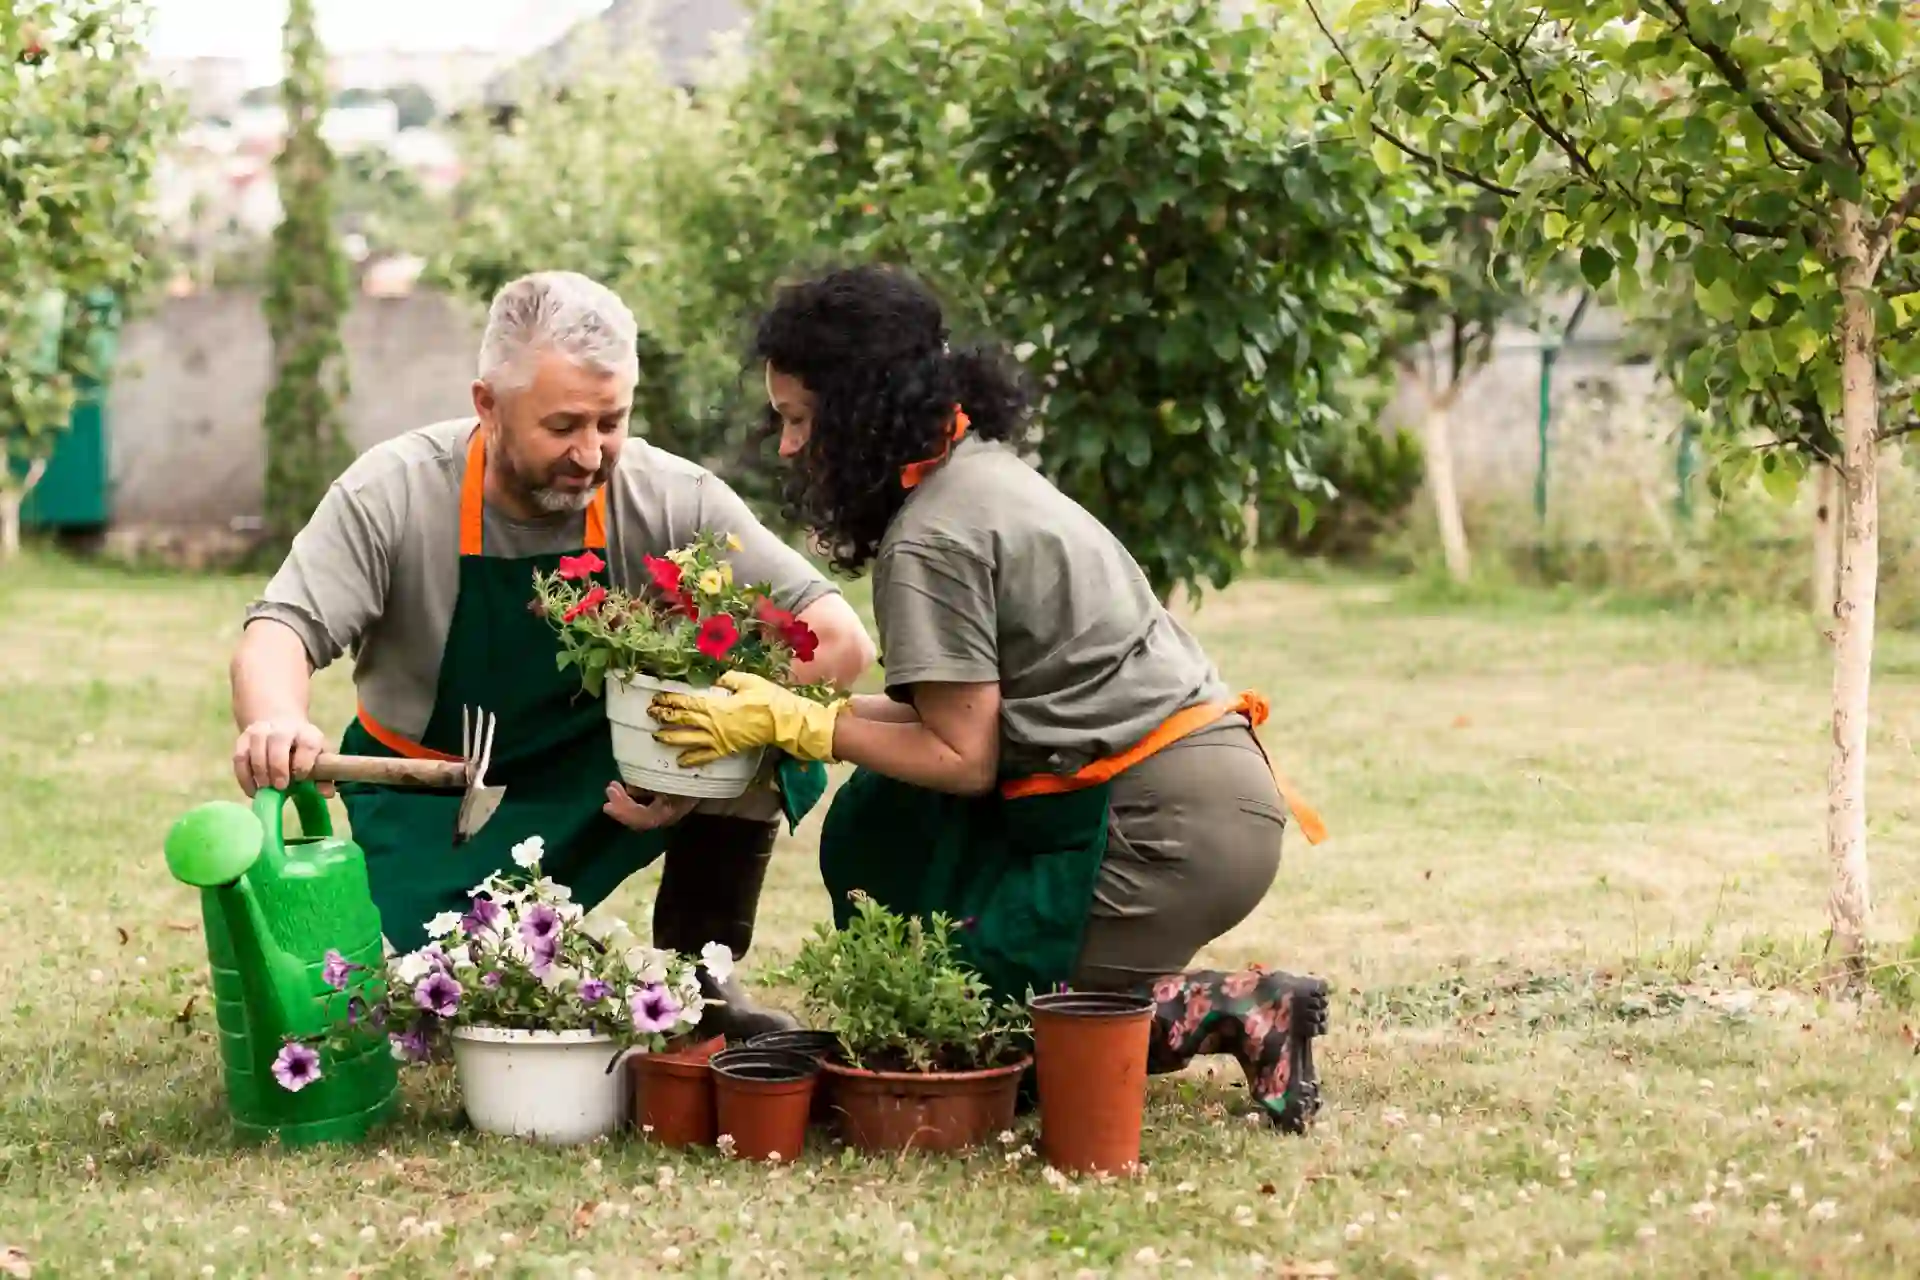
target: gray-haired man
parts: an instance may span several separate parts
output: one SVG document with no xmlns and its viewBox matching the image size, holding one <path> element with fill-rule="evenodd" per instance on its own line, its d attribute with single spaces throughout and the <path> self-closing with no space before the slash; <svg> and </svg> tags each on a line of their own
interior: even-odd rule
<svg viewBox="0 0 1920 1280">
<path fill-rule="evenodd" d="M 493 301 L 472 388 L 474 415 L 423 427 L 368 449 L 337 479 L 248 617 L 232 666 L 236 777 L 244 791 L 286 787 L 330 744 L 308 716 L 311 674 L 351 651 L 358 706 L 340 749 L 357 754 L 457 755 L 463 706 L 483 706 L 499 719 L 488 781 L 506 785 L 504 804 L 473 841 L 451 848 L 455 797 L 354 784 L 340 787 L 390 944 L 405 951 L 421 945 L 429 918 L 468 906 L 467 889 L 508 863 L 512 845 L 537 834 L 546 842 L 543 867 L 589 908 L 664 851 L 666 861 L 652 921 L 655 945 L 693 952 L 711 939 L 747 951 L 780 814 L 780 797 L 760 791 L 726 804 L 658 797 L 643 805 L 617 781 L 602 704 L 580 695 L 577 673 L 558 670 L 551 626 L 528 611 L 533 572 L 590 549 L 603 556 L 611 583 L 636 586 L 647 581 L 643 563 L 709 530 L 735 533 L 744 547 L 733 559 L 740 579 L 770 583 L 778 604 L 803 618 L 820 642 L 799 678 L 850 683 L 874 660 L 874 648 L 855 612 L 808 561 L 762 526 L 723 481 L 701 467 L 627 436 L 637 369 L 635 319 L 609 289 L 573 272 L 541 272 L 510 282 Z M 730 982 L 709 993 L 726 1001 L 713 1020 L 733 1037 L 793 1024 L 784 1015 L 754 1008 Z"/>
</svg>

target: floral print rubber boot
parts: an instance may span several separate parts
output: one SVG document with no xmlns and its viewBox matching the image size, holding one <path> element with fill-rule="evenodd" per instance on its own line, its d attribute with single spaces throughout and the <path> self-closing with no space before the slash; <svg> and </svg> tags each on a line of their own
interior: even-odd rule
<svg viewBox="0 0 1920 1280">
<path fill-rule="evenodd" d="M 1303 1133 L 1320 1108 L 1320 1095 L 1311 1042 L 1327 1030 L 1328 983 L 1257 966 L 1235 971 L 1196 970 L 1161 978 L 1150 987 L 1155 1009 L 1149 1051 L 1149 1072 L 1156 1075 L 1184 1069 L 1196 1055 L 1225 1054 L 1235 1057 L 1243 1067 L 1249 1092 L 1271 1123 L 1289 1134 Z"/>
</svg>

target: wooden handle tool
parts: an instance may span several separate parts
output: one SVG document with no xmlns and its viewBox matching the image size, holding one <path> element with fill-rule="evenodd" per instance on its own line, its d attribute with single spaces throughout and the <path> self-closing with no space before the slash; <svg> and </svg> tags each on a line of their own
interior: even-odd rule
<svg viewBox="0 0 1920 1280">
<path fill-rule="evenodd" d="M 459 790 L 467 787 L 469 767 L 467 761 L 360 756 L 323 753 L 316 760 L 306 778 L 318 782 L 359 782 L 389 785 Z"/>
</svg>

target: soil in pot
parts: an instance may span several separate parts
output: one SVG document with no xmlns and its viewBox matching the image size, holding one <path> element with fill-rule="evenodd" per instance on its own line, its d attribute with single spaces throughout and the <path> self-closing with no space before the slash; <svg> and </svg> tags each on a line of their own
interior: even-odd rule
<svg viewBox="0 0 1920 1280">
<path fill-rule="evenodd" d="M 1125 1173 L 1138 1166 L 1153 1004 L 1149 997 L 1115 993 L 1055 992 L 1034 997 L 1029 1003 L 1034 1030 L 1036 1082 L 1041 1120 L 1041 1153 L 1048 1163 L 1064 1171 Z"/>
<path fill-rule="evenodd" d="M 747 1041 L 747 1048 L 782 1050 L 801 1053 L 823 1063 L 841 1061 L 843 1053 L 838 1033 L 822 1030 L 796 1029 L 761 1033 Z M 834 1116 L 833 1101 L 835 1077 L 823 1073 L 817 1082 L 810 1112 L 810 1122 L 814 1124 L 830 1124 Z"/>
<path fill-rule="evenodd" d="M 669 1147 L 711 1146 L 717 1137 L 715 1099 L 710 1058 L 725 1048 L 724 1036 L 716 1036 L 700 1043 L 660 1052 L 636 1055 L 631 1061 L 634 1123 L 643 1136 Z"/>
<path fill-rule="evenodd" d="M 817 1060 L 799 1052 L 742 1047 L 717 1053 L 712 1059 L 718 1132 L 732 1138 L 732 1154 L 738 1158 L 756 1160 L 793 1160 L 803 1152 L 812 1098 L 822 1066 Z"/>
<path fill-rule="evenodd" d="M 1024 1055 L 990 1068 L 964 1071 L 897 1071 L 860 1069 L 832 1061 L 823 1062 L 824 1077 L 830 1082 L 839 1132 L 850 1147 L 869 1152 L 922 1151 L 951 1153 L 985 1143 L 1013 1126 L 1017 1091 L 1030 1057 Z"/>
</svg>

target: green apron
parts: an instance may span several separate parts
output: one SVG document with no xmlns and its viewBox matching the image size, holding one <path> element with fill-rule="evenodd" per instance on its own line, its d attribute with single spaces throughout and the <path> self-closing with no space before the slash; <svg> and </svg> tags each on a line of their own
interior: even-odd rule
<svg viewBox="0 0 1920 1280">
<path fill-rule="evenodd" d="M 895 913 L 925 917 L 938 911 L 966 925 L 956 936 L 963 956 L 998 998 L 1018 1000 L 1067 984 L 1076 966 L 1107 846 L 1110 782 L 1056 794 L 1007 799 L 996 793 L 978 797 L 953 796 L 913 786 L 861 768 L 839 789 L 823 823 L 820 868 L 832 902 L 836 927 L 845 928 L 853 912 L 849 892 L 860 889 Z"/>
<path fill-rule="evenodd" d="M 339 787 L 355 840 L 365 852 L 370 885 L 388 943 L 403 952 L 425 944 L 427 922 L 443 911 L 465 912 L 471 901 L 469 891 L 490 874 L 511 868 L 511 848 L 532 835 L 544 838 L 543 872 L 571 889 L 575 901 L 589 910 L 665 851 L 668 831 L 635 832 L 604 814 L 605 786 L 619 778 L 602 699 L 584 694 L 576 672 L 558 668 L 559 641 L 550 623 L 528 611 L 534 573 L 557 569 L 560 554 L 508 559 L 482 555 L 485 445 L 477 427 L 470 444 L 462 495 L 458 597 L 445 643 L 430 721 L 417 744 L 398 738 L 361 710 L 342 735 L 343 754 L 459 756 L 463 707 L 483 708 L 498 720 L 485 780 L 507 790 L 493 818 L 463 846 L 452 844 L 460 794 L 347 782 Z M 775 774 L 791 830 L 817 802 L 827 785 L 824 767 L 780 757 Z M 589 510 L 584 550 L 606 548 L 606 491 L 603 487 Z M 604 567 L 594 578 L 607 584 Z"/>
</svg>

